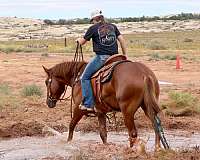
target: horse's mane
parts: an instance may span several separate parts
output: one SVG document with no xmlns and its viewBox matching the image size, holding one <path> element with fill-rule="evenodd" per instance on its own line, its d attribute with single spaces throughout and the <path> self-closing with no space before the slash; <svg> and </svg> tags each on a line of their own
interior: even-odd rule
<svg viewBox="0 0 200 160">
<path fill-rule="evenodd" d="M 87 63 L 83 61 L 84 62 L 79 62 L 69 61 L 67 62 L 63 62 L 55 65 L 54 67 L 50 68 L 52 75 L 65 78 L 69 77 L 68 78 L 70 77 L 68 76 L 72 76 L 76 69 L 79 70 L 81 66 L 82 66 Z"/>
</svg>

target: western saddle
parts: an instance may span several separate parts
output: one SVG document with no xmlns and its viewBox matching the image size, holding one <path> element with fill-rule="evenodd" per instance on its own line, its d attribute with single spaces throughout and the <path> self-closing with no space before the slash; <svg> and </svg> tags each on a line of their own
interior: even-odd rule
<svg viewBox="0 0 200 160">
<path fill-rule="evenodd" d="M 126 56 L 117 54 L 114 55 L 108 58 L 103 67 L 99 70 L 92 76 L 91 81 L 93 88 L 93 93 L 95 98 L 96 96 L 96 101 L 97 99 L 100 103 L 102 100 L 101 95 L 102 85 L 105 83 L 110 81 L 112 77 L 113 72 L 115 67 L 120 64 L 125 62 L 129 62 L 131 61 L 127 60 Z"/>
</svg>

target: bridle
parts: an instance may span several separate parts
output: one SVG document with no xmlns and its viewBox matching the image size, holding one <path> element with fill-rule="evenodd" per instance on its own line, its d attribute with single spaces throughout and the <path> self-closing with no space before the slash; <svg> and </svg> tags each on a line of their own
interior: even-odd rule
<svg viewBox="0 0 200 160">
<path fill-rule="evenodd" d="M 52 80 L 52 76 L 48 79 L 47 88 L 47 97 L 48 101 L 53 102 L 55 102 L 59 100 L 61 101 L 62 100 L 66 100 L 70 98 L 71 96 L 71 95 L 65 98 L 64 97 L 66 93 L 67 89 L 67 87 L 69 86 L 65 85 L 65 89 L 61 97 L 62 98 L 57 99 L 57 98 L 52 97 L 51 92 L 51 86 Z"/>
<path fill-rule="evenodd" d="M 52 97 L 51 92 L 51 86 L 52 80 L 52 76 L 50 76 L 46 85 L 47 85 L 47 100 L 51 102 L 57 102 L 58 100 L 62 101 L 63 100 L 71 99 L 71 103 L 70 107 L 71 117 L 72 119 L 72 113 L 73 107 L 72 103 L 73 103 L 72 97 L 73 93 L 73 89 L 76 82 L 76 80 L 79 75 L 78 66 L 77 67 L 77 62 L 84 61 L 83 56 L 82 48 L 81 43 L 80 45 L 78 41 L 77 44 L 76 50 L 73 61 L 75 65 L 75 66 L 72 67 L 74 68 L 73 71 L 72 76 L 73 76 L 72 80 L 74 83 L 72 84 L 72 88 L 71 95 L 65 98 L 64 97 L 66 93 L 68 86 L 69 85 L 65 85 L 65 89 L 63 93 L 62 98 L 57 99 L 57 98 Z M 81 68 L 85 65 L 83 65 L 79 68 Z"/>
</svg>

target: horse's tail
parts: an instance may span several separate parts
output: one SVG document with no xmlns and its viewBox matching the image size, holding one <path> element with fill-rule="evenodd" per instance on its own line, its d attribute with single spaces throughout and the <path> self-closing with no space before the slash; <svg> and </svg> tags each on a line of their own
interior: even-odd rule
<svg viewBox="0 0 200 160">
<path fill-rule="evenodd" d="M 163 127 L 162 129 L 160 118 L 156 115 L 160 112 L 162 116 L 163 114 L 160 109 L 157 101 L 158 101 L 156 97 L 156 88 L 155 83 L 152 78 L 151 76 L 148 76 L 144 78 L 144 104 L 146 108 L 146 113 L 149 117 L 152 122 L 154 128 L 157 133 L 158 133 L 162 143 L 165 149 L 169 149 L 169 146 L 164 135 L 164 134 Z"/>
<path fill-rule="evenodd" d="M 144 81 L 144 102 L 147 112 L 148 115 L 152 122 L 154 122 L 154 120 L 155 116 L 162 110 L 159 107 L 156 96 L 156 93 L 155 84 L 151 76 L 145 76 Z"/>
</svg>

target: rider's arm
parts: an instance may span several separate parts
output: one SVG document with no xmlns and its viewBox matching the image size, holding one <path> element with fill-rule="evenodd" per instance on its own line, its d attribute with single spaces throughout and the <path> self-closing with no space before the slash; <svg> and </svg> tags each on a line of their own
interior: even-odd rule
<svg viewBox="0 0 200 160">
<path fill-rule="evenodd" d="M 122 51 L 123 55 L 127 56 L 125 55 L 127 55 L 127 51 L 125 41 L 122 35 L 120 34 L 118 37 L 118 42 L 119 40 Z"/>
<path fill-rule="evenodd" d="M 94 30 L 92 25 L 86 32 L 84 36 L 82 38 L 78 38 L 76 41 L 80 43 L 78 44 L 84 45 L 88 40 L 89 42 L 92 37 L 94 33 Z"/>
<path fill-rule="evenodd" d="M 75 41 L 79 42 L 80 45 L 84 45 L 87 41 L 87 40 L 83 38 L 79 38 Z"/>
</svg>

